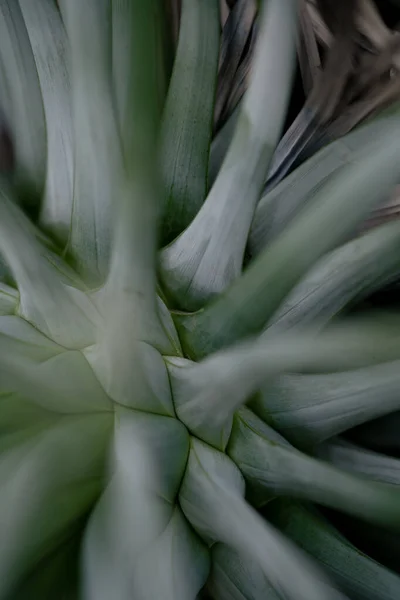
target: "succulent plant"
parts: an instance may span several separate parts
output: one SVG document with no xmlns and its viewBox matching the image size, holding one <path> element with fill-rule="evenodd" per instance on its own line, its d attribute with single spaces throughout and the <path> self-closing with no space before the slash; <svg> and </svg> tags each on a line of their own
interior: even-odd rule
<svg viewBox="0 0 400 600">
<path fill-rule="evenodd" d="M 163 4 L 158 0 L 60 0 L 59 9 L 53 0 L 0 0 L 0 96 L 5 130 L 1 143 L 0 250 L 2 257 L 0 292 L 0 599 L 189 600 L 206 593 L 217 599 L 337 600 L 347 598 L 393 600 L 400 598 L 400 576 L 357 549 L 317 511 L 323 505 L 396 533 L 400 526 L 399 462 L 342 440 L 341 432 L 400 409 L 400 329 L 397 317 L 343 315 L 348 305 L 399 277 L 400 223 L 394 221 L 359 235 L 359 226 L 389 195 L 398 182 L 400 162 L 400 121 L 398 106 L 316 154 L 267 193 L 262 194 L 272 157 L 281 135 L 291 89 L 296 47 L 296 0 L 272 0 L 261 4 L 251 82 L 238 110 L 228 151 L 216 153 L 212 137 L 220 39 L 218 0 L 183 0 L 178 46 L 171 76 L 165 59 Z"/>
</svg>

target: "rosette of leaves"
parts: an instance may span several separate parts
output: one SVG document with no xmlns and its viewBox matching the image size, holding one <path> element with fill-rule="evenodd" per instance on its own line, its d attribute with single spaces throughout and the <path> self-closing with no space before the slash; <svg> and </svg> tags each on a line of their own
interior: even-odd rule
<svg viewBox="0 0 400 600">
<path fill-rule="evenodd" d="M 359 424 L 399 409 L 400 328 L 397 318 L 344 319 L 338 316 L 349 303 L 399 276 L 400 225 L 395 221 L 354 238 L 355 230 L 397 183 L 400 160 L 399 116 L 395 110 L 318 154 L 268 199 L 259 203 L 271 158 L 280 136 L 291 90 L 296 38 L 296 1 L 270 0 L 262 5 L 251 82 L 242 102 L 231 142 L 211 189 L 207 182 L 219 51 L 219 16 L 217 0 L 183 0 L 177 52 L 170 78 L 164 55 L 162 3 L 157 0 L 62 0 L 59 10 L 53 0 L 2 0 L 0 7 L 0 54 L 4 116 L 13 142 L 13 156 L 2 164 L 0 204 L 0 249 L 4 262 L 0 292 L 0 468 L 1 484 L 0 599 L 79 598 L 90 600 L 194 599 L 206 588 L 213 598 L 336 600 L 345 598 L 398 599 L 400 577 L 356 549 L 301 501 L 330 507 L 395 532 L 400 525 L 400 506 L 395 463 L 387 463 L 384 478 L 376 459 L 351 446 L 344 460 L 335 436 Z M 329 157 L 349 147 L 345 161 L 327 175 L 324 171 Z M 31 219 L 23 208 L 28 199 L 41 199 L 38 215 Z M 285 217 L 279 220 L 271 209 L 281 192 Z M 246 246 L 252 259 L 244 266 Z"/>
</svg>

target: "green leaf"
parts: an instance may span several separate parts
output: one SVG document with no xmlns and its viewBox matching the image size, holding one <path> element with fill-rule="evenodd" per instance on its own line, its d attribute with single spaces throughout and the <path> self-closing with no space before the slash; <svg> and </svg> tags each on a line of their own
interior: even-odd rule
<svg viewBox="0 0 400 600">
<path fill-rule="evenodd" d="M 400 409 L 399 394 L 400 387 L 399 360 L 362 369 L 332 374 L 285 375 L 262 388 L 259 394 L 251 404 L 251 408 L 265 421 L 280 432 L 296 446 L 307 448 L 364 422 Z"/>
<path fill-rule="evenodd" d="M 157 465 L 157 494 L 169 503 L 174 505 L 186 465 L 189 451 L 189 435 L 185 427 L 174 417 L 168 417 L 151 414 L 147 414 L 142 411 L 131 411 L 118 406 L 117 417 L 117 427 L 121 427 L 123 437 L 142 440 L 143 444 L 150 448 L 154 459 Z"/>
<path fill-rule="evenodd" d="M 252 26 L 257 12 L 256 0 L 238 0 L 232 7 L 226 20 L 222 31 L 217 93 L 216 97 L 215 114 L 215 125 L 218 126 L 224 113 L 232 89 L 232 85 L 251 33 Z"/>
<path fill-rule="evenodd" d="M 171 79 L 163 115 L 161 154 L 161 167 L 166 196 L 162 237 L 164 243 L 169 242 L 186 228 L 198 212 L 205 199 L 207 188 L 208 157 L 212 131 L 214 100 L 219 50 L 219 13 L 217 0 L 183 0 L 178 45 Z"/>
<path fill-rule="evenodd" d="M 296 328 L 310 325 L 319 329 L 338 313 L 351 301 L 357 300 L 396 280 L 400 272 L 399 250 L 400 246 L 400 223 L 394 222 L 375 228 L 366 234 L 347 243 L 321 259 L 294 288 L 267 324 L 266 329 L 270 335 Z"/>
<path fill-rule="evenodd" d="M 234 135 L 240 114 L 242 103 L 239 103 L 234 110 L 223 126 L 218 132 L 214 138 L 211 145 L 210 152 L 208 170 L 208 177 L 209 189 L 213 186 L 229 148 Z"/>
<path fill-rule="evenodd" d="M 389 456 L 368 450 L 339 438 L 335 438 L 320 445 L 316 448 L 316 455 L 338 467 L 345 470 L 371 479 L 375 481 L 396 485 L 400 485 L 400 459 Z"/>
<path fill-rule="evenodd" d="M 2 456 L 0 462 L 0 478 L 3 483 L 0 490 L 0 501 L 2 517 L 2 536 L 0 546 L 0 596 L 4 597 L 6 590 L 44 556 L 53 550 L 70 532 L 72 527 L 90 508 L 99 492 L 103 466 L 105 445 L 110 433 L 111 416 L 91 416 L 77 419 L 64 420 L 55 428 L 38 436 L 19 448 Z"/>
<path fill-rule="evenodd" d="M 104 327 L 99 337 L 99 345 L 89 350 L 87 355 L 100 381 L 112 399 L 125 406 L 169 415 L 174 414 L 166 369 L 160 352 L 167 353 L 176 351 L 161 323 L 156 288 L 156 266 L 157 228 L 161 196 L 157 180 L 156 153 L 156 138 L 158 127 L 158 118 L 156 97 L 158 52 L 154 30 L 154 13 L 160 6 L 159 0 L 149 0 L 145 3 L 131 3 L 128 15 L 130 19 L 132 52 L 130 80 L 127 87 L 132 115 L 130 126 L 125 128 L 122 137 L 125 165 L 125 171 L 116 190 L 114 234 L 110 270 L 102 293 L 101 306 Z"/>
<path fill-rule="evenodd" d="M 162 281 L 175 306 L 187 310 L 197 310 L 227 287 L 241 273 L 244 253 L 253 214 L 259 198 L 272 153 L 282 128 L 290 93 L 295 53 L 295 2 L 289 1 L 284 3 L 277 0 L 270 0 L 261 18 L 261 24 L 251 83 L 243 103 L 236 130 L 231 145 L 214 184 L 204 204 L 191 224 L 161 255 L 161 269 Z"/>
<path fill-rule="evenodd" d="M 175 471 L 173 488 L 177 489 L 185 462 L 187 449 L 187 441 L 180 436 L 186 447 L 186 451 L 180 452 L 178 464 L 174 460 L 177 441 L 173 439 L 179 423 L 169 418 L 169 430 L 160 421 L 150 417 L 146 420 L 132 412 L 119 412 L 116 427 L 116 435 L 114 477 L 92 516 L 85 536 L 83 560 L 84 598 L 100 600 L 115 597 L 121 600 L 129 599 L 148 600 L 158 597 L 170 600 L 193 600 L 204 583 L 208 573 L 208 555 L 203 545 L 188 527 L 179 508 L 174 506 L 175 498 L 170 496 L 171 484 L 163 470 L 163 464 L 169 462 L 168 472 Z M 152 444 L 161 433 L 161 438 L 155 448 Z M 155 572 L 154 565 L 160 566 Z M 161 455 L 162 463 L 157 460 Z"/>
<path fill-rule="evenodd" d="M 0 394 L 13 395 L 9 400 L 9 410 L 11 420 L 19 423 L 17 411 L 19 401 L 28 402 L 45 410 L 57 414 L 86 413 L 91 411 L 100 412 L 112 412 L 112 404 L 97 380 L 81 351 L 68 351 L 52 342 L 23 320 L 12 316 L 1 316 L 0 321 Z M 1 420 L 2 425 L 9 420 L 4 405 Z"/>
<path fill-rule="evenodd" d="M 264 502 L 276 495 L 280 495 L 308 500 L 343 511 L 363 520 L 398 530 L 400 525 L 400 491 L 398 487 L 365 479 L 306 455 L 291 446 L 286 440 L 265 424 L 247 409 L 243 408 L 235 415 L 234 426 L 227 453 L 235 462 L 245 476 L 255 488 L 258 502 Z"/>
<path fill-rule="evenodd" d="M 278 527 L 296 543 L 326 568 L 331 575 L 350 597 L 365 600 L 397 600 L 400 593 L 400 577 L 361 552 L 350 543 L 326 521 L 314 512 L 292 501 L 284 501 L 278 500 L 268 505 L 267 516 Z"/>
<path fill-rule="evenodd" d="M 98 320 L 98 313 L 96 307 L 85 292 L 71 285 L 53 264 L 49 260 L 49 251 L 38 241 L 36 231 L 26 216 L 12 200 L 12 196 L 4 183 L 0 181 L 0 250 L 7 262 L 17 283 L 20 296 L 19 313 L 41 331 L 56 342 L 66 347 L 75 349 L 85 347 L 94 342 Z"/>
<path fill-rule="evenodd" d="M 41 194 L 45 182 L 46 160 L 46 126 L 40 84 L 31 45 L 19 2 L 14 0 L 3 0 L 0 4 L 0 104 L 6 127 L 10 130 L 16 159 L 16 178 L 19 183 L 33 187 L 35 193 Z"/>
<path fill-rule="evenodd" d="M 117 121 L 114 112 L 111 78 L 111 32 L 109 0 L 87 0 L 84 4 L 79 0 L 61 0 L 60 5 L 69 40 L 74 128 L 74 194 L 70 238 L 68 247 L 76 262 L 78 270 L 83 274 L 90 285 L 96 286 L 103 282 L 108 271 L 112 226 L 112 207 L 115 195 L 119 193 L 118 186 L 121 174 L 121 152 Z"/>
<path fill-rule="evenodd" d="M 400 358 L 400 333 L 396 321 L 386 327 L 373 323 L 349 323 L 341 326 L 337 324 L 319 335 L 304 331 L 277 337 L 262 336 L 216 353 L 198 363 L 171 358 L 167 359 L 176 409 L 179 419 L 198 437 L 223 451 L 229 437 L 233 412 L 261 387 L 263 396 L 259 403 L 268 411 L 269 389 L 274 390 L 276 376 L 282 373 L 311 372 L 331 372 L 371 365 Z M 313 425 L 307 421 L 304 426 L 305 431 Z M 278 414 L 280 405 L 278 400 L 276 407 L 272 404 Z M 273 411 L 267 418 L 274 419 Z M 293 408 L 294 419 L 297 413 Z"/>
<path fill-rule="evenodd" d="M 212 547 L 211 554 L 212 564 L 211 571 L 207 586 L 211 593 L 212 598 L 219 600 L 278 600 L 278 596 L 265 576 L 260 567 L 245 555 L 237 553 L 224 544 L 218 543 Z"/>
<path fill-rule="evenodd" d="M 192 437 L 188 464 L 182 484 L 179 499 L 183 511 L 194 527 L 209 542 L 220 541 L 228 545 L 238 552 L 246 553 L 250 559 L 260 566 L 278 594 L 289 600 L 344 600 L 343 596 L 334 589 L 315 565 L 276 530 L 262 519 L 243 499 L 244 487 L 241 474 L 228 457 Z"/>
<path fill-rule="evenodd" d="M 27 577 L 18 585 L 13 590 L 11 596 L 14 600 L 30 600 L 33 598 L 58 598 L 58 600 L 78 600 L 77 586 L 78 574 L 77 556 L 79 555 L 80 545 L 80 536 L 75 535 L 70 539 L 66 540 L 63 544 L 55 549 L 50 555 L 45 557 Z"/>
<path fill-rule="evenodd" d="M 247 335 L 258 332 L 267 322 L 293 287 L 316 261 L 343 241 L 353 232 L 355 227 L 391 190 L 397 182 L 400 163 L 400 140 L 397 120 L 396 127 L 392 123 L 382 127 L 380 144 L 366 149 L 363 156 L 357 161 L 344 167 L 323 187 L 310 204 L 306 206 L 278 238 L 257 257 L 238 280 L 223 294 L 203 310 L 191 315 L 176 315 L 176 321 L 184 349 L 193 357 L 202 357 Z"/>
<path fill-rule="evenodd" d="M 32 48 L 41 88 L 47 129 L 47 164 L 45 189 L 40 218 L 41 225 L 53 235 L 64 247 L 68 239 L 71 218 L 73 194 L 73 131 L 70 80 L 69 68 L 67 63 L 68 41 L 60 13 L 53 0 L 40 0 L 33 3 L 29 0 L 19 0 Z M 30 120 L 35 119 L 30 112 Z M 28 105 L 31 108 L 31 96 Z"/>
<path fill-rule="evenodd" d="M 10 315 L 15 314 L 18 304 L 19 296 L 17 291 L 13 288 L 5 284 L 0 282 L 0 316 L 6 315 Z"/>
<path fill-rule="evenodd" d="M 249 237 L 248 248 L 252 256 L 256 256 L 275 238 L 279 235 L 298 214 L 301 209 L 308 204 L 312 204 L 315 196 L 319 196 L 323 187 L 347 164 L 354 164 L 366 151 L 373 152 L 372 147 L 380 145 L 382 132 L 388 131 L 388 125 L 396 126 L 398 122 L 398 107 L 395 113 L 376 117 L 345 136 L 333 142 L 316 153 L 285 178 L 275 188 L 263 195 L 256 209 Z M 380 198 L 384 200 L 385 194 Z"/>
</svg>

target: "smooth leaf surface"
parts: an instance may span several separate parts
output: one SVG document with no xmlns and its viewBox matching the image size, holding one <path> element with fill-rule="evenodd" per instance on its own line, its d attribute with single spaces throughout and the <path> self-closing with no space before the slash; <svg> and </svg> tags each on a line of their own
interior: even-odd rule
<svg viewBox="0 0 400 600">
<path fill-rule="evenodd" d="M 398 179 L 400 148 L 397 119 L 396 125 L 386 126 L 381 133 L 381 145 L 369 153 L 367 148 L 365 154 L 352 164 L 343 167 L 320 191 L 278 238 L 257 257 L 238 280 L 224 293 L 202 311 L 189 315 L 177 314 L 175 318 L 183 345 L 191 357 L 199 358 L 252 333 L 257 333 L 267 322 L 293 287 L 318 259 L 344 241 L 377 203 L 391 191 Z"/>
<path fill-rule="evenodd" d="M 373 322 L 333 326 L 319 335 L 305 331 L 273 337 L 265 335 L 218 352 L 197 363 L 184 362 L 180 359 L 168 359 L 167 364 L 170 368 L 173 394 L 176 399 L 176 409 L 179 417 L 195 435 L 223 450 L 229 435 L 233 412 L 261 387 L 262 393 L 261 406 L 268 406 L 269 390 L 274 390 L 275 379 L 280 373 L 319 372 L 325 373 L 358 368 L 400 359 L 400 337 L 397 322 L 387 328 Z M 275 400 L 272 410 L 279 412 L 279 400 Z M 312 423 L 304 423 L 304 428 L 312 428 Z M 315 390 L 312 397 L 320 398 Z M 279 391 L 279 379 L 276 387 Z M 328 402 L 328 409 L 333 407 Z"/>
<path fill-rule="evenodd" d="M 75 260 L 78 269 L 90 284 L 95 287 L 104 282 L 109 266 L 112 225 L 112 208 L 120 179 L 121 171 L 121 150 L 111 84 L 111 30 L 110 7 L 108 0 L 88 0 L 83 3 L 79 0 L 61 0 L 60 5 L 68 36 L 70 53 L 74 142 L 74 193 L 70 236 L 68 248 Z"/>
<path fill-rule="evenodd" d="M 285 178 L 275 188 L 263 195 L 256 209 L 249 237 L 249 250 L 252 256 L 259 254 L 273 239 L 277 237 L 306 204 L 313 202 L 314 197 L 319 195 L 321 188 L 347 164 L 356 162 L 365 152 L 373 152 L 373 148 L 380 143 L 380 138 L 383 132 L 388 130 L 388 125 L 398 123 L 398 106 L 396 111 L 383 114 L 323 148 L 316 153 Z M 385 200 L 383 195 L 380 200 Z"/>
<path fill-rule="evenodd" d="M 278 495 L 304 499 L 340 510 L 372 523 L 383 525 L 392 530 L 398 530 L 400 526 L 400 487 L 370 481 L 365 477 L 350 474 L 347 470 L 333 467 L 326 462 L 307 456 L 288 444 L 286 440 L 265 424 L 247 409 L 243 408 L 235 415 L 234 426 L 228 450 L 228 454 L 236 463 L 244 475 L 259 491 L 257 497 L 259 501 L 268 501 L 271 496 Z"/>
<path fill-rule="evenodd" d="M 260 393 L 251 405 L 252 409 L 264 420 L 280 432 L 295 445 L 301 447 L 309 447 L 365 422 L 399 409 L 399 393 L 400 385 L 399 362 L 395 361 L 366 368 L 332 374 L 285 375 L 261 389 Z"/>
<path fill-rule="evenodd" d="M 400 226 L 397 221 L 376 228 L 362 236 L 355 239 L 340 247 L 321 259 L 294 288 L 267 324 L 266 329 L 270 335 L 309 325 L 319 329 L 351 302 L 365 297 L 381 287 L 396 280 L 400 271 L 399 249 L 400 245 Z"/>
<path fill-rule="evenodd" d="M 16 163 L 16 178 L 23 185 L 32 186 L 35 193 L 40 194 L 44 188 L 46 165 L 46 125 L 40 83 L 31 44 L 19 2 L 14 0 L 3 0 L 0 5 L 0 86 L 1 90 L 0 105 L 3 121 L 11 135 Z"/>
<path fill-rule="evenodd" d="M 241 273 L 244 253 L 251 221 L 272 153 L 283 125 L 293 72 L 296 28 L 295 3 L 290 0 L 284 3 L 277 0 L 272 0 L 266 4 L 261 20 L 257 51 L 255 56 L 251 83 L 244 99 L 234 136 L 224 162 L 203 206 L 192 223 L 161 255 L 161 274 L 163 283 L 176 308 L 193 311 L 198 309 L 232 283 Z"/>
<path fill-rule="evenodd" d="M 247 557 L 239 554 L 224 544 L 218 543 L 213 546 L 211 553 L 212 561 L 212 567 L 208 583 L 208 589 L 210 590 L 212 597 L 218 600 L 278 600 L 278 596 L 265 576 L 261 568 L 253 561 Z"/>
<path fill-rule="evenodd" d="M 88 295 L 81 290 L 65 283 L 56 266 L 50 263 L 46 248 L 42 246 L 37 238 L 36 232 L 28 218 L 12 200 L 13 197 L 2 181 L 0 193 L 0 251 L 5 258 L 17 283 L 20 296 L 19 313 L 41 331 L 56 342 L 66 347 L 76 349 L 92 344 L 95 340 L 96 324 L 98 320 L 98 311 Z"/>
<path fill-rule="evenodd" d="M 182 509 L 195 528 L 208 540 L 216 540 L 227 544 L 237 551 L 246 553 L 255 563 L 260 565 L 264 573 L 278 593 L 289 600 L 337 600 L 345 598 L 334 589 L 315 565 L 276 530 L 261 518 L 243 499 L 244 488 L 240 473 L 227 456 L 192 438 L 188 464 L 179 497 Z M 286 577 L 289 572 L 291 577 Z"/>
<path fill-rule="evenodd" d="M 27 29 L 36 65 L 44 107 L 47 135 L 47 164 L 45 190 L 41 208 L 40 221 L 43 227 L 51 232 L 64 247 L 67 242 L 70 228 L 73 196 L 73 132 L 70 77 L 68 61 L 69 48 L 65 29 L 58 9 L 53 0 L 41 0 L 34 2 L 27 0 L 19 0 L 19 2 Z M 30 121 L 36 118 L 30 113 Z"/>
<path fill-rule="evenodd" d="M 219 47 L 219 13 L 218 0 L 184 0 L 182 5 L 178 45 L 163 115 L 161 153 L 161 168 L 166 197 L 162 234 L 163 243 L 168 243 L 187 227 L 198 212 L 206 197 L 209 148 L 211 139 Z"/>
<path fill-rule="evenodd" d="M 111 593 L 122 600 L 134 597 L 143 600 L 161 596 L 169 600 L 194 600 L 199 590 L 204 584 L 208 571 L 208 555 L 203 545 L 189 528 L 178 507 L 174 507 L 174 496 L 170 496 L 179 481 L 180 471 L 185 465 L 186 453 L 181 451 L 177 464 L 175 450 L 184 439 L 176 438 L 177 422 L 169 419 L 169 430 L 158 420 L 128 411 L 119 411 L 116 432 L 114 477 L 92 516 L 85 538 L 83 563 L 84 567 L 83 595 L 85 599 L 109 599 Z M 172 480 L 162 467 L 169 462 L 168 471 Z"/>
<path fill-rule="evenodd" d="M 323 565 L 342 588 L 348 593 L 350 597 L 359 600 L 395 600 L 400 595 L 400 577 L 361 552 L 351 544 L 336 530 L 326 521 L 310 510 L 298 503 L 282 501 L 275 501 L 268 506 L 267 515 L 270 520 L 295 542 Z"/>
</svg>

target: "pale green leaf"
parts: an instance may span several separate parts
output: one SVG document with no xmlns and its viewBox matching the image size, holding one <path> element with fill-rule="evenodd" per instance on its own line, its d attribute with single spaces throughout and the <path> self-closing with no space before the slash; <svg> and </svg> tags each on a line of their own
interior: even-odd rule
<svg viewBox="0 0 400 600">
<path fill-rule="evenodd" d="M 255 412 L 297 446 L 312 446 L 333 436 L 367 421 L 400 409 L 399 393 L 400 387 L 400 379 L 399 360 L 365 368 L 332 374 L 287 374 L 263 387 L 251 406 Z"/>
<path fill-rule="evenodd" d="M 5 592 L 12 583 L 57 546 L 70 529 L 90 508 L 99 492 L 104 460 L 105 445 L 110 433 L 111 417 L 90 416 L 77 419 L 64 420 L 55 428 L 38 436 L 11 453 L 4 454 L 0 460 L 0 478 L 3 483 L 0 489 L 0 499 L 2 519 L 2 533 L 0 545 L 0 596 L 4 597 Z"/>
<path fill-rule="evenodd" d="M 161 168 L 166 197 L 162 237 L 164 243 L 169 242 L 186 228 L 198 212 L 206 197 L 209 148 L 211 140 L 215 91 L 219 49 L 219 13 L 217 0 L 184 0 L 182 4 L 178 45 L 171 79 L 163 115 L 161 153 Z"/>
<path fill-rule="evenodd" d="M 179 509 L 174 507 L 174 497 L 166 498 L 172 490 L 170 482 L 166 481 L 162 466 L 169 462 L 168 472 L 175 471 L 175 483 L 173 487 L 177 488 L 185 464 L 187 444 L 181 435 L 180 443 L 186 446 L 186 451 L 181 448 L 179 462 L 175 462 L 175 449 L 179 444 L 175 438 L 178 423 L 169 418 L 169 431 L 159 419 L 148 417 L 144 420 L 140 415 L 124 411 L 119 413 L 116 425 L 116 433 L 114 477 L 91 518 L 85 538 L 83 559 L 84 573 L 83 598 L 88 599 L 105 600 L 115 596 L 120 600 L 135 598 L 145 600 L 161 597 L 171 600 L 195 600 L 197 593 L 204 583 L 208 572 L 208 557 L 204 547 L 188 527 Z M 160 434 L 161 438 L 154 448 L 154 442 Z M 158 459 L 162 455 L 161 465 Z M 135 423 L 136 416 L 140 419 Z"/>
<path fill-rule="evenodd" d="M 41 194 L 45 182 L 46 160 L 46 126 L 40 84 L 31 45 L 19 2 L 15 0 L 3 0 L 0 4 L 0 105 L 6 125 L 10 131 L 16 159 L 16 178 L 22 184 L 32 185 L 36 193 Z"/>
<path fill-rule="evenodd" d="M 249 236 L 249 252 L 254 256 L 260 253 L 275 237 L 279 235 L 304 206 L 314 201 L 314 197 L 319 195 L 323 187 L 347 164 L 357 162 L 366 152 L 370 153 L 379 146 L 382 134 L 398 124 L 398 110 L 393 114 L 385 114 L 374 119 L 318 151 L 270 191 L 263 195 L 257 207 Z M 379 200 L 384 201 L 384 193 Z"/>
<path fill-rule="evenodd" d="M 121 151 L 116 118 L 114 112 L 111 78 L 111 25 L 109 0 L 62 0 L 60 5 L 69 40 L 71 74 L 74 135 L 74 192 L 70 238 L 68 247 L 76 262 L 78 268 L 90 284 L 95 286 L 103 282 L 108 271 L 112 226 L 112 209 L 115 197 L 119 193 L 118 186 L 121 174 Z"/>
<path fill-rule="evenodd" d="M 267 515 L 282 531 L 326 568 L 331 575 L 351 597 L 360 600 L 397 600 L 400 593 L 400 577 L 361 552 L 350 543 L 326 521 L 310 510 L 295 502 L 275 501 L 268 506 Z"/>
<path fill-rule="evenodd" d="M 386 327 L 372 322 L 366 323 L 347 323 L 341 326 L 337 324 L 319 335 L 305 331 L 290 333 L 277 337 L 265 335 L 216 353 L 198 363 L 169 358 L 166 365 L 170 368 L 172 389 L 178 416 L 197 437 L 223 450 L 229 435 L 233 412 L 261 387 L 263 396 L 259 403 L 268 411 L 270 389 L 275 390 L 271 406 L 279 414 L 279 400 L 274 400 L 279 384 L 274 380 L 280 373 L 313 372 L 332 372 L 358 368 L 400 359 L 400 331 L 395 321 Z M 314 422 L 305 422 L 304 431 L 313 426 Z M 313 392 L 312 398 L 319 397 L 319 390 Z M 294 419 L 297 413 L 293 407 Z"/>
<path fill-rule="evenodd" d="M 332 463 L 336 466 L 347 471 L 378 481 L 399 486 L 400 484 L 400 459 L 383 454 L 371 451 L 346 441 L 339 438 L 335 438 L 320 445 L 316 448 L 316 455 Z"/>
<path fill-rule="evenodd" d="M 0 316 L 7 315 L 15 314 L 18 305 L 19 297 L 17 290 L 5 284 L 0 282 Z"/>
<path fill-rule="evenodd" d="M 217 128 L 227 108 L 227 104 L 231 94 L 235 76 L 237 72 L 252 30 L 253 23 L 257 12 L 257 5 L 256 0 L 237 0 L 233 5 L 225 22 L 222 31 L 219 63 L 218 84 L 216 97 L 214 123 Z"/>
<path fill-rule="evenodd" d="M 241 109 L 241 103 L 239 103 L 234 110 L 223 126 L 218 132 L 214 138 L 211 145 L 210 152 L 208 170 L 208 180 L 210 189 L 214 183 L 222 165 L 232 140 L 235 132 Z"/>
<path fill-rule="evenodd" d="M 158 52 L 154 32 L 154 12 L 160 5 L 158 0 L 149 0 L 145 3 L 131 3 L 126 17 L 130 19 L 132 52 L 130 79 L 126 87 L 132 112 L 131 126 L 124 128 L 122 137 L 125 165 L 125 172 L 115 191 L 115 226 L 110 269 L 102 296 L 101 307 L 104 327 L 99 337 L 99 346 L 89 350 L 87 355 L 99 379 L 110 396 L 120 404 L 163 414 L 174 414 L 166 370 L 160 352 L 176 351 L 161 323 L 156 290 L 156 252 L 157 228 L 160 203 L 160 190 L 157 180 L 156 153 L 156 137 L 158 122 L 156 97 Z"/>
<path fill-rule="evenodd" d="M 31 44 L 39 78 L 47 127 L 47 165 L 45 190 L 41 208 L 40 223 L 47 229 L 65 246 L 68 239 L 71 217 L 73 194 L 73 133 L 70 78 L 67 61 L 68 41 L 60 13 L 53 0 L 39 0 L 35 2 L 28 0 L 19 0 Z M 36 118 L 30 113 L 30 120 Z M 28 104 L 31 109 L 31 96 Z"/>
<path fill-rule="evenodd" d="M 247 409 L 241 408 L 235 416 L 234 425 L 227 453 L 239 467 L 244 475 L 256 488 L 258 502 L 265 502 L 275 495 L 280 495 L 309 500 L 351 514 L 360 519 L 398 530 L 400 525 L 400 488 L 393 485 L 388 485 L 360 477 L 304 454 L 293 447 L 282 437 Z"/>
<path fill-rule="evenodd" d="M 18 317 L 2 316 L 0 320 L 0 394 L 15 394 L 20 398 L 46 410 L 59 414 L 86 413 L 90 411 L 101 412 L 112 412 L 112 404 L 97 380 L 81 352 L 77 351 L 68 351 L 52 342 L 27 323 Z M 1 420 L 7 417 L 3 412 Z"/>
<path fill-rule="evenodd" d="M 35 230 L 25 215 L 13 201 L 11 195 L 2 181 L 0 193 L 0 250 L 7 262 L 17 283 L 20 296 L 19 313 L 41 331 L 61 345 L 71 348 L 82 348 L 94 342 L 98 312 L 87 294 L 63 281 L 64 277 L 59 273 L 57 268 L 50 263 L 48 250 L 39 242 Z"/>
<path fill-rule="evenodd" d="M 259 565 L 244 555 L 234 551 L 225 544 L 217 543 L 212 547 L 211 554 L 212 564 L 211 571 L 207 586 L 211 593 L 212 598 L 216 600 L 279 600 L 278 596 L 265 576 Z"/>
<path fill-rule="evenodd" d="M 278 238 L 258 256 L 239 279 L 221 296 L 202 311 L 191 315 L 175 315 L 184 349 L 192 356 L 201 357 L 246 335 L 258 332 L 268 321 L 292 288 L 318 259 L 352 234 L 356 226 L 391 190 L 397 182 L 400 163 L 400 141 L 397 118 L 396 124 L 386 125 L 381 134 L 380 145 L 376 144 L 371 152 L 367 149 L 359 159 L 339 170 L 300 213 Z"/>
<path fill-rule="evenodd" d="M 226 157 L 208 197 L 193 222 L 161 255 L 161 273 L 164 286 L 172 298 L 175 306 L 187 310 L 197 310 L 231 284 L 241 273 L 244 253 L 251 222 L 272 153 L 281 131 L 289 98 L 295 53 L 296 10 L 294 1 L 271 0 L 267 3 L 261 19 L 257 50 L 253 67 L 251 83 L 244 99 L 234 136 Z"/>
<path fill-rule="evenodd" d="M 266 330 L 270 336 L 289 329 L 311 325 L 317 328 L 325 326 L 328 321 L 351 301 L 358 300 L 385 285 L 397 279 L 400 273 L 400 223 L 394 222 L 376 228 L 340 247 L 321 259 L 294 288 L 267 324 Z"/>
<path fill-rule="evenodd" d="M 179 497 L 182 510 L 195 528 L 208 541 L 220 541 L 243 553 L 261 567 L 264 573 L 278 593 L 289 600 L 344 600 L 343 596 L 333 588 L 314 564 L 274 528 L 262 519 L 243 499 L 244 486 L 240 472 L 227 456 L 192 437 L 188 464 Z"/>
</svg>

